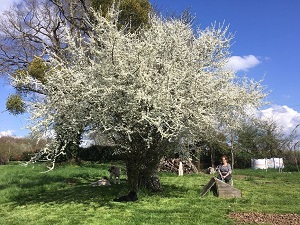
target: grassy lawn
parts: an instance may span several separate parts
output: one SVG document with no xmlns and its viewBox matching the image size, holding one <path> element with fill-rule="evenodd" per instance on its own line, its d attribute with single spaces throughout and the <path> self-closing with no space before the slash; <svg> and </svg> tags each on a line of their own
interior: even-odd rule
<svg viewBox="0 0 300 225">
<path fill-rule="evenodd" d="M 23 224 L 29 225 L 60 224 L 111 224 L 152 224 L 234 224 L 233 220 L 229 219 L 227 215 L 231 212 L 295 213 L 300 214 L 300 173 L 279 173 L 273 170 L 264 171 L 244 170 L 234 170 L 234 186 L 242 191 L 244 197 L 237 199 L 224 199 L 216 197 L 211 193 L 201 198 L 199 194 L 202 188 L 210 179 L 212 175 L 202 174 L 185 175 L 179 178 L 176 174 L 160 173 L 161 180 L 164 190 L 158 193 L 151 193 L 147 191 L 140 191 L 138 202 L 123 203 L 113 202 L 112 198 L 127 194 L 125 176 L 121 177 L 121 184 L 104 187 L 93 187 L 88 184 L 108 175 L 108 164 L 90 164 L 82 166 L 68 165 L 59 167 L 52 172 L 44 173 L 45 167 L 38 165 L 25 167 L 11 164 L 0 166 L 0 224 L 12 225 Z"/>
</svg>

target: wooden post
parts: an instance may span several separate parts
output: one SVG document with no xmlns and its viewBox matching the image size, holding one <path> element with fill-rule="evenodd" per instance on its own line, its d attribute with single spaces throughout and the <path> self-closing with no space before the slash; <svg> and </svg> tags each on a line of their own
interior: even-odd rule
<svg viewBox="0 0 300 225">
<path fill-rule="evenodd" d="M 179 167 L 178 172 L 179 176 L 183 176 L 183 167 L 182 162 L 179 162 Z"/>
</svg>

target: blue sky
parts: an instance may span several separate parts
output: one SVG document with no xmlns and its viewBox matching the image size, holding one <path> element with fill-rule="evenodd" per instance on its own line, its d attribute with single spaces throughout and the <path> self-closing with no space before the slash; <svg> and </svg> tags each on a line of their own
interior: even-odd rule
<svg viewBox="0 0 300 225">
<path fill-rule="evenodd" d="M 222 24 L 229 25 L 229 30 L 235 37 L 231 48 L 232 56 L 230 62 L 240 76 L 246 75 L 247 77 L 259 80 L 264 79 L 263 83 L 268 89 L 270 93 L 267 99 L 271 104 L 261 109 L 261 115 L 277 121 L 282 128 L 284 133 L 287 134 L 298 124 L 300 124 L 300 45 L 299 41 L 300 33 L 300 1 L 296 0 L 282 1 L 284 0 L 253 0 L 249 1 L 231 0 L 216 0 L 212 1 L 202 0 L 177 1 L 165 0 L 151 0 L 150 2 L 158 8 L 161 12 L 171 14 L 174 12 L 179 13 L 188 8 L 195 17 L 194 24 L 203 29 L 215 22 Z"/>
<path fill-rule="evenodd" d="M 262 115 L 277 120 L 278 124 L 283 127 L 284 132 L 288 133 L 292 129 L 300 122 L 300 26 L 300 0 L 253 0 L 249 1 L 233 0 L 216 0 L 212 1 L 202 0 L 150 0 L 151 4 L 156 5 L 158 10 L 164 13 L 179 13 L 188 8 L 195 17 L 194 25 L 203 29 L 214 22 L 230 25 L 229 31 L 235 34 L 234 42 L 231 48 L 232 53 L 231 66 L 236 70 L 239 75 L 245 75 L 256 80 L 264 79 L 263 84 L 265 84 L 270 92 L 268 100 L 272 103 L 262 109 Z M 0 79 L 0 134 L 10 134 L 18 136 L 23 136 L 28 134 L 28 130 L 21 130 L 27 124 L 23 116 L 12 116 L 5 112 L 5 102 L 8 95 L 14 91 Z M 0 0 L 0 10 L 3 10 L 12 0 Z"/>
</svg>

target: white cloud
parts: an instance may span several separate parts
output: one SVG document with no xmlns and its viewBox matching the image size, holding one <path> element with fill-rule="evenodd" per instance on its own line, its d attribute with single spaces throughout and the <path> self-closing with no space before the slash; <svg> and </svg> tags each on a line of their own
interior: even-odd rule
<svg viewBox="0 0 300 225">
<path fill-rule="evenodd" d="M 21 1 L 19 0 L 0 0 L 0 13 L 1 13 L 5 10 L 10 9 L 8 8 L 14 4 L 12 3 L 16 3 Z"/>
<path fill-rule="evenodd" d="M 254 67 L 261 63 L 262 62 L 258 60 L 258 58 L 253 55 L 250 55 L 246 56 L 242 56 L 244 57 L 238 56 L 234 56 L 230 57 L 230 58 L 226 66 L 228 68 L 233 70 L 237 72 L 238 71 L 242 71 L 240 70 L 246 71 L 249 69 Z"/>
<path fill-rule="evenodd" d="M 13 136 L 13 132 L 15 131 L 9 130 L 5 131 L 0 131 L 0 137 L 9 136 Z"/>
<path fill-rule="evenodd" d="M 287 135 L 291 134 L 292 130 L 299 124 L 300 124 L 300 112 L 298 112 L 291 108 L 285 105 L 283 106 L 278 105 L 274 105 L 271 107 L 260 111 L 260 117 L 263 119 L 271 119 L 277 122 L 278 126 L 281 127 L 284 134 Z"/>
</svg>

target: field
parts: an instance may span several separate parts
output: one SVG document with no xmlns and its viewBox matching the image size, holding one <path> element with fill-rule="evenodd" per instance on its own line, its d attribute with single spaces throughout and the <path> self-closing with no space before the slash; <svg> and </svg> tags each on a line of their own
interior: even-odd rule
<svg viewBox="0 0 300 225">
<path fill-rule="evenodd" d="M 0 224 L 11 225 L 24 224 L 29 225 L 78 224 L 82 225 L 103 224 L 117 225 L 126 224 L 206 224 L 234 224 L 238 221 L 231 216 L 241 213 L 248 213 L 253 216 L 262 215 L 286 214 L 298 217 L 300 213 L 300 174 L 296 172 L 290 173 L 286 172 L 280 173 L 274 170 L 234 170 L 234 186 L 242 191 L 242 198 L 232 199 L 219 198 L 210 193 L 203 197 L 199 196 L 201 189 L 210 179 L 212 175 L 200 174 L 186 175 L 179 177 L 175 174 L 161 173 L 160 176 L 164 191 L 157 193 L 153 193 L 143 190 L 139 193 L 137 202 L 123 203 L 115 202 L 111 200 L 127 193 L 125 176 L 121 177 L 121 184 L 104 187 L 95 187 L 88 185 L 104 176 L 108 176 L 108 164 L 86 164 L 82 166 L 68 165 L 57 167 L 53 172 L 43 173 L 45 166 L 37 165 L 25 167 L 15 164 L 0 166 Z M 255 224 L 254 221 L 247 224 Z"/>
</svg>

